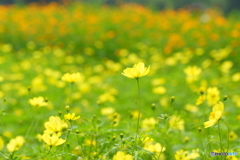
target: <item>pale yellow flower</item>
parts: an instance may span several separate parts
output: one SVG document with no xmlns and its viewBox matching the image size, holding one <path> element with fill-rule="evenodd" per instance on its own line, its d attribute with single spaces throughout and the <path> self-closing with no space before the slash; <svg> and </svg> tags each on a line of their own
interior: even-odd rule
<svg viewBox="0 0 240 160">
<path fill-rule="evenodd" d="M 62 76 L 62 80 L 66 82 L 73 83 L 77 81 L 81 78 L 80 75 L 80 73 L 79 72 L 75 73 L 71 73 L 73 74 L 67 73 Z"/>
<path fill-rule="evenodd" d="M 53 146 L 57 146 L 62 144 L 67 140 L 65 140 L 61 138 L 60 138 L 56 135 L 55 134 L 51 135 L 47 133 L 45 133 L 42 135 L 42 139 L 48 146 L 52 147 Z"/>
<path fill-rule="evenodd" d="M 234 131 L 230 131 L 229 136 L 229 140 L 232 141 L 236 140 L 238 137 L 238 136 Z"/>
<path fill-rule="evenodd" d="M 6 145 L 8 152 L 13 152 L 19 150 L 21 146 L 25 143 L 25 141 L 24 137 L 20 136 L 18 136 L 15 138 L 10 140 L 10 142 Z"/>
<path fill-rule="evenodd" d="M 130 78 L 136 78 L 136 79 L 144 76 L 148 74 L 150 70 L 150 65 L 149 67 L 145 67 L 145 64 L 143 62 L 139 62 L 139 63 L 134 65 L 133 68 L 126 68 L 123 72 L 122 74 L 127 77 Z"/>
<path fill-rule="evenodd" d="M 186 81 L 189 83 L 191 83 L 198 80 L 200 75 L 202 71 L 201 68 L 200 68 L 196 66 L 188 66 L 188 67 L 184 69 L 184 73 L 185 73 L 187 77 L 186 76 Z"/>
<path fill-rule="evenodd" d="M 101 114 L 107 116 L 108 116 L 114 113 L 115 111 L 116 110 L 112 107 L 106 107 L 101 109 Z"/>
<path fill-rule="evenodd" d="M 39 107 L 47 106 L 49 104 L 47 102 L 43 97 L 39 96 L 40 97 L 35 97 L 31 99 L 29 99 L 29 102 L 32 106 Z"/>
<path fill-rule="evenodd" d="M 142 120 L 142 129 L 146 131 L 148 131 L 154 129 L 154 128 L 157 123 L 157 121 L 152 117 L 148 118 L 146 118 Z"/>
<path fill-rule="evenodd" d="M 169 125 L 170 123 L 171 128 L 178 130 L 183 130 L 184 128 L 184 120 L 180 118 L 182 117 L 174 115 L 172 116 L 171 116 L 169 120 Z"/>
<path fill-rule="evenodd" d="M 211 127 L 212 126 L 216 123 L 218 122 L 218 121 L 222 116 L 224 109 L 224 105 L 220 100 L 220 102 L 214 105 L 212 109 L 212 113 L 211 111 L 209 118 L 209 121 L 205 122 L 204 124 L 205 128 Z"/>
<path fill-rule="evenodd" d="M 220 99 L 220 92 L 217 87 L 211 87 L 207 89 L 207 94 L 206 99 L 208 103 L 208 105 L 212 106 L 213 105 L 217 103 Z"/>
<path fill-rule="evenodd" d="M 114 155 L 113 160 L 133 160 L 133 157 L 129 154 L 127 154 L 122 151 L 119 151 Z"/>
<path fill-rule="evenodd" d="M 4 142 L 1 136 L 0 139 L 0 150 L 2 150 L 4 146 Z"/>
<path fill-rule="evenodd" d="M 198 149 L 194 150 L 191 151 L 193 152 L 185 151 L 182 149 L 180 150 L 178 150 L 175 155 L 175 159 L 178 160 L 193 160 L 201 156 L 200 155 L 198 152 L 200 151 Z"/>
<path fill-rule="evenodd" d="M 158 94 L 163 94 L 167 92 L 165 91 L 167 91 L 165 87 L 161 86 L 160 86 L 153 88 L 153 91 L 152 89 L 153 93 Z"/>
<path fill-rule="evenodd" d="M 161 147 L 163 146 L 159 143 L 146 143 L 143 148 L 148 151 L 156 153 L 159 153 L 164 151 L 167 149 L 165 147 Z"/>
<path fill-rule="evenodd" d="M 64 115 L 64 119 L 69 120 L 67 121 L 71 121 L 76 120 L 80 118 L 80 116 L 77 116 L 76 118 L 75 113 L 69 113 Z"/>
</svg>

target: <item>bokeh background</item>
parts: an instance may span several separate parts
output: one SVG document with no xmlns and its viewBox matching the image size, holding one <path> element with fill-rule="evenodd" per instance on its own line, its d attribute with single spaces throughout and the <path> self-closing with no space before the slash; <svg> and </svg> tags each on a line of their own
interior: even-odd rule
<svg viewBox="0 0 240 160">
<path fill-rule="evenodd" d="M 186 7 L 184 8 L 203 9 L 212 7 L 216 8 L 220 8 L 226 13 L 228 13 L 234 10 L 239 10 L 240 8 L 240 1 L 238 0 L 180 0 L 182 1 L 176 0 L 127 0 L 0 0 L 0 4 L 24 4 L 31 3 L 35 2 L 45 4 L 43 3 L 56 2 L 67 4 L 73 2 L 80 2 L 89 3 L 100 4 L 115 5 L 119 5 L 125 3 L 138 3 L 151 8 L 152 9 L 156 10 L 169 9 L 176 9 Z"/>
</svg>

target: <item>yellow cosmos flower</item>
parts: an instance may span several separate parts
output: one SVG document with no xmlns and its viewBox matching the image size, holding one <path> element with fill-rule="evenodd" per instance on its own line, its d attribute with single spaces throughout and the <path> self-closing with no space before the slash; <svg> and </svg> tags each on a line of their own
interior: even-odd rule
<svg viewBox="0 0 240 160">
<path fill-rule="evenodd" d="M 80 78 L 80 73 L 78 72 L 76 73 L 71 73 L 73 74 L 67 73 L 62 76 L 62 80 L 66 82 L 73 83 L 79 80 Z"/>
<path fill-rule="evenodd" d="M 238 136 L 234 131 L 230 131 L 229 136 L 229 140 L 232 141 L 236 140 L 238 137 Z"/>
<path fill-rule="evenodd" d="M 144 149 L 151 152 L 158 153 L 165 151 L 167 149 L 165 147 L 161 147 L 163 146 L 159 143 L 148 143 L 144 145 Z"/>
<path fill-rule="evenodd" d="M 187 77 L 186 76 L 186 81 L 189 83 L 191 83 L 198 80 L 200 75 L 202 71 L 201 68 L 200 68 L 196 66 L 188 66 L 188 67 L 184 69 L 184 73 L 185 73 Z"/>
<path fill-rule="evenodd" d="M 42 139 L 48 146 L 52 147 L 53 146 L 57 146 L 63 144 L 66 140 L 63 139 L 58 137 L 58 136 L 54 134 L 52 135 L 45 133 L 42 135 Z"/>
<path fill-rule="evenodd" d="M 0 150 L 2 150 L 4 146 L 4 142 L 1 136 L 0 139 Z"/>
<path fill-rule="evenodd" d="M 148 118 L 145 118 L 142 122 L 142 129 L 146 131 L 148 131 L 154 129 L 154 128 L 157 123 L 157 121 L 152 117 Z"/>
<path fill-rule="evenodd" d="M 31 99 L 29 99 L 30 106 L 31 105 L 36 107 L 40 107 L 47 106 L 47 102 L 43 97 L 39 96 L 40 97 L 35 97 Z"/>
<path fill-rule="evenodd" d="M 133 157 L 129 154 L 127 154 L 121 151 L 119 151 L 114 155 L 113 160 L 133 160 Z"/>
<path fill-rule="evenodd" d="M 8 152 L 13 152 L 19 150 L 21 146 L 25 143 L 25 139 L 21 136 L 17 136 L 16 138 L 10 140 L 10 142 L 6 145 Z"/>
<path fill-rule="evenodd" d="M 174 115 L 172 116 L 171 116 L 169 120 L 169 125 L 170 123 L 171 128 L 178 130 L 183 130 L 184 128 L 184 120 L 180 118 L 182 117 Z"/>
<path fill-rule="evenodd" d="M 224 109 L 224 105 L 220 100 L 220 102 L 214 105 L 212 109 L 212 113 L 211 111 L 209 118 L 209 121 L 205 122 L 204 124 L 205 128 L 207 128 L 213 126 L 216 122 L 217 124 L 217 122 L 222 116 Z"/>
<path fill-rule="evenodd" d="M 59 136 L 62 134 L 62 131 L 68 128 L 68 124 L 64 121 L 59 118 L 61 117 L 56 116 L 52 116 L 50 117 L 48 122 L 45 122 L 44 127 L 45 125 L 46 131 L 45 129 L 44 133 L 55 134 Z"/>
<path fill-rule="evenodd" d="M 213 105 L 217 103 L 220 99 L 220 92 L 217 87 L 211 87 L 207 89 L 207 94 L 206 98 L 208 102 L 208 105 L 212 106 Z"/>
<path fill-rule="evenodd" d="M 71 121 L 76 120 L 80 118 L 80 116 L 77 116 L 76 118 L 75 113 L 69 113 L 64 115 L 64 119 L 69 120 L 67 121 Z"/>
<path fill-rule="evenodd" d="M 136 79 L 144 76 L 148 74 L 150 70 L 150 65 L 149 67 L 145 67 L 145 64 L 143 62 L 139 62 L 139 63 L 134 65 L 133 68 L 126 68 L 123 72 L 122 74 L 127 77 L 130 78 L 136 78 Z"/>
</svg>

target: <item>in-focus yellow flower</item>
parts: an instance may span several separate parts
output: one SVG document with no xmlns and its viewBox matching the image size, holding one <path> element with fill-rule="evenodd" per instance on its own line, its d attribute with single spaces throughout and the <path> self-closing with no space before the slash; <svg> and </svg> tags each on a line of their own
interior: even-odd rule
<svg viewBox="0 0 240 160">
<path fill-rule="evenodd" d="M 224 105 L 220 100 L 220 102 L 214 105 L 212 109 L 212 113 L 211 111 L 209 118 L 209 121 L 205 122 L 204 124 L 205 128 L 211 127 L 212 126 L 216 123 L 218 122 L 218 121 L 222 116 L 224 109 Z"/>
<path fill-rule="evenodd" d="M 60 138 L 56 135 L 55 134 L 51 135 L 47 133 L 44 133 L 42 136 L 42 140 L 49 146 L 51 147 L 56 146 L 63 144 L 66 140 L 65 140 L 61 138 Z"/>
<path fill-rule="evenodd" d="M 29 99 L 29 102 L 32 106 L 39 107 L 47 106 L 48 103 L 47 102 L 43 97 L 39 96 L 40 97 L 35 97 L 31 99 Z"/>
<path fill-rule="evenodd" d="M 6 145 L 8 152 L 13 152 L 19 150 L 21 146 L 25 143 L 24 137 L 20 136 L 18 136 L 15 138 L 10 140 L 10 142 Z"/>
<path fill-rule="evenodd" d="M 80 73 L 78 72 L 76 73 L 71 73 L 73 74 L 67 73 L 62 76 L 62 80 L 66 82 L 73 83 L 79 80 L 80 78 Z"/>
<path fill-rule="evenodd" d="M 44 133 L 55 134 L 59 136 L 62 134 L 63 130 L 67 129 L 68 128 L 68 124 L 64 121 L 59 118 L 61 117 L 56 116 L 52 116 L 50 117 L 48 122 L 45 122 L 44 127 L 45 125 L 46 131 L 45 129 Z"/>
<path fill-rule="evenodd" d="M 113 160 L 133 160 L 133 157 L 129 154 L 127 154 L 122 151 L 119 151 L 114 155 Z"/>
<path fill-rule="evenodd" d="M 134 65 L 133 68 L 126 68 L 123 72 L 122 74 L 127 77 L 130 78 L 136 78 L 136 79 L 144 76 L 148 74 L 150 70 L 150 65 L 149 67 L 145 67 L 145 64 L 143 62 L 139 62 L 139 63 Z"/>
<path fill-rule="evenodd" d="M 183 130 L 184 128 L 184 120 L 180 118 L 182 117 L 174 115 L 172 116 L 171 116 L 169 120 L 169 125 L 170 123 L 171 128 L 178 130 Z"/>
<path fill-rule="evenodd" d="M 71 121 L 76 120 L 80 118 L 80 116 L 77 116 L 76 118 L 75 113 L 69 113 L 64 115 L 64 119 L 69 120 L 67 121 Z"/>
<path fill-rule="evenodd" d="M 201 68 L 200 68 L 196 66 L 188 66 L 188 67 L 184 69 L 184 73 L 185 73 L 187 77 L 186 76 L 186 81 L 189 83 L 191 83 L 198 80 L 200 75 L 202 71 Z"/>
</svg>

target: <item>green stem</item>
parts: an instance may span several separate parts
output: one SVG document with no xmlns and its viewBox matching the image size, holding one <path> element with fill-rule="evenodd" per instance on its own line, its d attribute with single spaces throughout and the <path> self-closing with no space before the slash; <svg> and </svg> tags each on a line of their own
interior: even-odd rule
<svg viewBox="0 0 240 160">
<path fill-rule="evenodd" d="M 226 125 L 227 129 L 227 148 L 226 152 L 228 152 L 229 146 L 229 127 L 225 121 L 221 119 L 222 122 Z"/>
<path fill-rule="evenodd" d="M 140 118 L 141 108 L 141 98 L 140 89 L 139 80 L 140 79 L 136 78 L 138 87 L 138 99 L 139 97 L 138 106 L 139 104 L 138 113 L 138 117 L 137 128 L 136 132 L 138 135 L 139 127 Z"/>
<path fill-rule="evenodd" d="M 50 146 L 50 148 L 46 154 L 40 157 L 33 159 L 34 160 L 42 159 L 47 156 L 50 152 L 52 148 L 52 146 Z"/>
<path fill-rule="evenodd" d="M 222 144 L 222 139 L 220 129 L 220 122 L 218 120 L 218 129 L 219 139 L 221 151 L 222 154 L 224 152 Z M 221 157 L 222 157 L 222 156 L 221 155 Z"/>
<path fill-rule="evenodd" d="M 140 91 L 139 78 L 136 78 L 137 82 L 138 90 L 138 118 L 137 122 L 136 137 L 136 143 L 137 141 L 137 137 L 139 130 L 140 117 L 141 109 L 141 95 Z"/>
<path fill-rule="evenodd" d="M 72 102 L 73 88 L 74 83 L 69 84 L 71 85 L 70 89 L 70 93 L 68 105 L 70 105 Z"/>
</svg>

